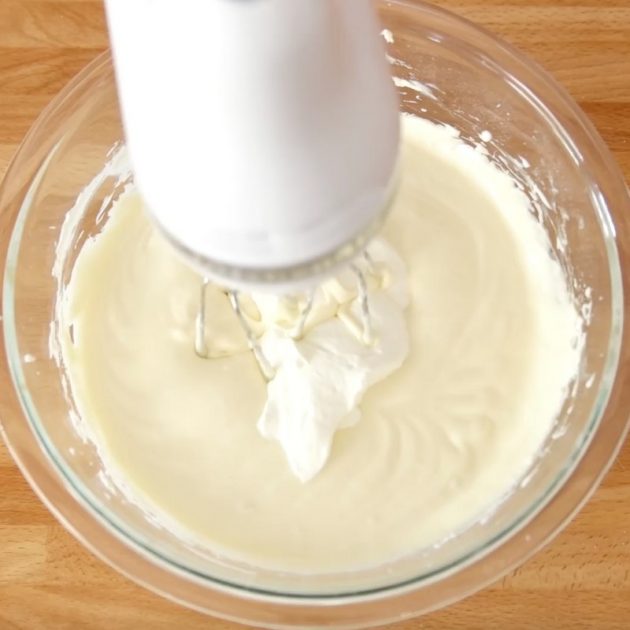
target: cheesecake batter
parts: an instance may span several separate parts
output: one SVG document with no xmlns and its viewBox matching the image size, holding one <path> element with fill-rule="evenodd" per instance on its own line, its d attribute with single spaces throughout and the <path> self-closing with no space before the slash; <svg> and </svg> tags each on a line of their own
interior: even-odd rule
<svg viewBox="0 0 630 630">
<path fill-rule="evenodd" d="M 402 186 L 380 242 L 401 257 L 403 265 L 375 299 L 392 298 L 391 287 L 403 277 L 405 299 L 397 303 L 400 321 L 378 320 L 376 338 L 404 339 L 408 347 L 380 378 L 365 384 L 351 423 L 342 417 L 330 436 L 330 456 L 307 482 L 288 464 L 293 448 L 258 430 L 271 394 L 253 355 L 246 347 L 237 321 L 219 289 L 209 295 L 217 336 L 209 338 L 213 358 L 202 359 L 193 352 L 194 322 L 198 307 L 199 277 L 179 260 L 145 217 L 140 197 L 131 190 L 117 201 L 102 232 L 83 247 L 63 296 L 60 331 L 63 356 L 77 409 L 90 428 L 108 465 L 147 510 L 174 523 L 216 553 L 258 566 L 301 572 L 337 571 L 372 566 L 440 542 L 480 518 L 523 477 L 553 425 L 580 362 L 581 322 L 571 302 L 560 266 L 551 258 L 545 233 L 530 213 L 525 195 L 480 152 L 462 142 L 453 129 L 414 118 L 403 119 Z M 312 342 L 319 330 L 337 317 L 334 313 L 310 324 L 300 344 Z M 317 405 L 324 405 L 337 380 L 322 381 Z"/>
</svg>

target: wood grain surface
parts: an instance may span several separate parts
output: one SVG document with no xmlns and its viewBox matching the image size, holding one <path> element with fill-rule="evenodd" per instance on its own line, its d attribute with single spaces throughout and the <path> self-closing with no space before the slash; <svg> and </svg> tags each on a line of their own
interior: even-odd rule
<svg viewBox="0 0 630 630">
<path fill-rule="evenodd" d="M 391 627 L 399 630 L 468 629 L 630 629 L 630 443 L 626 447 L 594 497 L 573 522 L 552 544 L 521 568 L 484 591 L 442 611 Z M 58 524 L 31 491 L 4 448 L 0 444 L 0 629 L 145 629 L 171 628 L 225 630 L 238 626 L 202 616 L 161 599 L 125 579 L 91 555 Z M 494 31 L 541 63 L 562 82 L 594 122 L 630 180 L 630 0 L 444 0 L 438 3 Z M 107 46 L 102 4 L 93 0 L 0 0 L 0 175 L 4 173 L 10 157 L 40 110 L 80 68 Z"/>
</svg>

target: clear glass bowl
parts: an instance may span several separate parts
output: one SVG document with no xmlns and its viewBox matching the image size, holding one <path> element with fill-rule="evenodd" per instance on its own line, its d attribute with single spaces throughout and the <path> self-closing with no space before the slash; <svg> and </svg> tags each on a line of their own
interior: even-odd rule
<svg viewBox="0 0 630 630">
<path fill-rule="evenodd" d="M 2 298 L 5 357 L 2 376 L 15 385 L 0 401 L 4 436 L 17 463 L 39 496 L 64 525 L 97 555 L 139 583 L 189 607 L 233 620 L 269 627 L 365 627 L 422 613 L 448 604 L 486 585 L 525 559 L 559 530 L 590 495 L 616 454 L 628 429 L 627 408 L 630 397 L 630 330 L 623 320 L 624 290 L 628 291 L 628 266 L 630 201 L 622 176 L 595 130 L 570 98 L 542 70 L 486 32 L 443 11 L 418 2 L 399 0 L 380 3 L 384 25 L 394 36 L 389 48 L 405 111 L 456 126 L 472 144 L 487 130 L 493 138 L 485 144 L 492 159 L 519 178 L 550 238 L 554 251 L 570 278 L 576 302 L 589 318 L 582 369 L 557 425 L 524 482 L 485 520 L 439 547 L 395 561 L 376 570 L 329 575 L 299 576 L 256 570 L 216 559 L 206 550 L 195 549 L 151 521 L 104 481 L 100 456 L 79 429 L 62 371 L 50 356 L 49 337 L 58 285 L 52 273 L 64 218 L 84 188 L 99 173 L 122 135 L 110 58 L 103 54 L 76 77 L 42 114 L 25 139 L 9 169 L 0 194 L 2 251 L 6 252 Z M 70 253 L 58 268 L 65 283 L 80 245 L 98 229 L 97 216 L 117 192 L 115 178 L 103 177 L 84 197 L 87 210 L 64 236 L 71 239 Z"/>
</svg>

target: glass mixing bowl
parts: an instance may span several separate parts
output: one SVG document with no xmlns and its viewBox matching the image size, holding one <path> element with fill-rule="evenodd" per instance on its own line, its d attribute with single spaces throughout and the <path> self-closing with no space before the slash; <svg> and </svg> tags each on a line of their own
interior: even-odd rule
<svg viewBox="0 0 630 630">
<path fill-rule="evenodd" d="M 548 232 L 552 249 L 567 273 L 574 298 L 587 322 L 583 365 L 557 424 L 525 479 L 489 517 L 444 544 L 392 562 L 377 569 L 330 575 L 299 576 L 258 570 L 217 559 L 208 551 L 195 548 L 150 520 L 107 481 L 98 452 L 82 432 L 62 370 L 50 355 L 49 340 L 59 282 L 66 283 L 77 251 L 88 236 L 98 231 L 100 220 L 123 184 L 102 169 L 122 137 L 110 57 L 106 53 L 93 62 L 49 105 L 28 134 L 9 168 L 0 196 L 4 279 L 2 298 L 5 357 L 2 376 L 15 387 L 1 398 L 3 432 L 12 454 L 36 492 L 65 526 L 97 555 L 139 583 L 189 607 L 226 618 L 266 627 L 365 627 L 436 609 L 479 589 L 525 559 L 558 531 L 584 502 L 612 462 L 628 428 L 626 407 L 630 396 L 630 330 L 623 319 L 630 237 L 630 199 L 621 175 L 604 144 L 577 106 L 543 71 L 492 36 L 469 23 L 420 2 L 397 0 L 380 4 L 393 69 L 404 111 L 457 127 L 471 144 L 482 142 L 493 161 L 516 177 L 532 201 L 533 210 Z M 68 245 L 66 258 L 56 260 L 59 240 Z M 85 211 L 68 215 L 80 194 Z"/>
</svg>

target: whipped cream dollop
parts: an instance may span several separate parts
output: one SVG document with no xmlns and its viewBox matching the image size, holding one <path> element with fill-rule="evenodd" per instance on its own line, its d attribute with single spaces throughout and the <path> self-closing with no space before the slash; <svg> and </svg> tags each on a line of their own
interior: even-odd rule
<svg viewBox="0 0 630 630">
<path fill-rule="evenodd" d="M 336 277 L 323 283 L 316 289 L 302 338 L 296 339 L 290 334 L 304 305 L 286 309 L 286 300 L 276 296 L 258 295 L 252 296 L 266 329 L 260 340 L 260 348 L 275 372 L 267 386 L 267 400 L 257 425 L 261 434 L 280 443 L 293 473 L 302 481 L 309 481 L 323 468 L 329 456 L 335 432 L 339 429 L 357 424 L 361 416 L 360 403 L 368 387 L 385 378 L 401 366 L 409 351 L 409 341 L 404 312 L 408 304 L 407 275 L 403 261 L 382 238 L 369 247 L 368 257 L 357 259 L 353 269 L 345 269 Z M 360 289 L 356 270 L 365 275 L 369 298 L 369 319 L 372 339 L 365 340 Z"/>
</svg>

